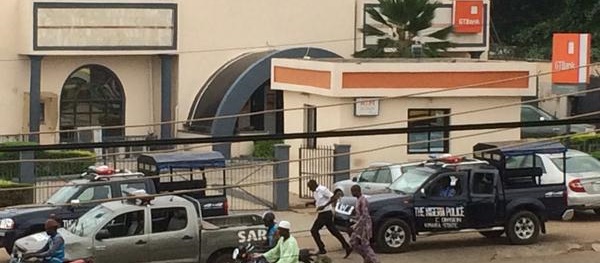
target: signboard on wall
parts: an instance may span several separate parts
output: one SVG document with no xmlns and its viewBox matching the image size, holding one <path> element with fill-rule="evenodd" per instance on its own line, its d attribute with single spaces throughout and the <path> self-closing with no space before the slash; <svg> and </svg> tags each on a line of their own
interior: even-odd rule
<svg viewBox="0 0 600 263">
<path fill-rule="evenodd" d="M 355 101 L 354 111 L 354 115 L 359 117 L 364 116 L 378 116 L 379 114 L 379 99 L 375 98 L 356 98 Z"/>
<path fill-rule="evenodd" d="M 589 83 L 590 68 L 585 66 L 591 63 L 591 38 L 590 34 L 566 33 L 555 33 L 553 36 L 552 61 L 552 84 L 571 84 L 573 85 Z"/>
<path fill-rule="evenodd" d="M 43 2 L 34 4 L 33 46 L 35 50 L 175 50 L 177 46 L 177 4 L 173 3 L 101 3 Z"/>
<path fill-rule="evenodd" d="M 483 29 L 483 15 L 485 11 L 484 8 L 484 4 L 482 0 L 457 0 L 454 2 L 453 23 L 453 28 L 455 33 L 463 33 L 472 34 L 481 33 Z"/>
</svg>

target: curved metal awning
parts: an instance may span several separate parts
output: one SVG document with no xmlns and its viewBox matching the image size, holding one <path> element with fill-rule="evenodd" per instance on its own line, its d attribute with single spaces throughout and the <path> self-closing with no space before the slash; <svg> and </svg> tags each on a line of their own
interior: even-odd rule
<svg viewBox="0 0 600 263">
<path fill-rule="evenodd" d="M 283 50 L 274 50 L 244 54 L 229 62 L 216 71 L 203 86 L 195 99 L 188 116 L 188 120 L 192 120 L 238 114 L 256 90 L 271 79 L 271 58 L 301 58 L 307 56 L 314 58 L 340 58 L 341 56 L 325 49 L 309 47 L 302 47 Z M 223 118 L 210 121 L 189 121 L 185 126 L 192 131 L 207 133 L 215 137 L 234 135 L 236 118 Z M 213 146 L 214 150 L 221 151 L 225 156 L 229 156 L 229 145 L 222 145 Z"/>
</svg>

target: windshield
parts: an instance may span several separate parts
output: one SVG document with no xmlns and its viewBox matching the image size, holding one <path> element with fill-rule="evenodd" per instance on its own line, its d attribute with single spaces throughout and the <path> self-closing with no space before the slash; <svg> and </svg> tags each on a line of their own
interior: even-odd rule
<svg viewBox="0 0 600 263">
<path fill-rule="evenodd" d="M 97 228 L 99 224 L 103 222 L 105 218 L 111 215 L 111 210 L 101 205 L 97 206 L 79 218 L 76 223 L 71 225 L 68 229 L 71 233 L 82 237 L 88 235 L 92 231 L 93 231 Z"/>
<path fill-rule="evenodd" d="M 391 184 L 389 188 L 394 191 L 398 193 L 405 194 L 410 194 L 415 193 L 418 189 L 435 171 L 430 169 L 410 169 Z"/>
<path fill-rule="evenodd" d="M 61 204 L 68 203 L 73 196 L 78 191 L 80 187 L 78 186 L 66 186 L 61 188 L 52 195 L 46 202 L 46 203 L 51 204 Z"/>
<path fill-rule="evenodd" d="M 567 173 L 577 173 L 596 172 L 600 172 L 600 161 L 590 156 L 584 156 L 577 156 L 567 157 L 566 161 L 566 165 Z M 563 161 L 563 157 L 551 158 L 553 163 L 557 166 L 557 168 L 564 172 Z"/>
</svg>

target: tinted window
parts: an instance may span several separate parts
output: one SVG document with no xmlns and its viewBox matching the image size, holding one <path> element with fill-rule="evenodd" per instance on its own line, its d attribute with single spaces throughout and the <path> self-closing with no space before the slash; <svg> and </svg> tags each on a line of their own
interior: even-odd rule
<svg viewBox="0 0 600 263">
<path fill-rule="evenodd" d="M 187 228 L 187 213 L 185 208 L 179 207 L 174 208 L 151 209 L 152 221 L 152 233 L 159 233 L 164 232 L 181 230 Z"/>
<path fill-rule="evenodd" d="M 379 183 L 389 184 L 392 183 L 391 172 L 389 168 L 385 167 L 383 168 L 381 168 L 378 172 L 376 182 Z"/>
<path fill-rule="evenodd" d="M 494 174 L 492 173 L 474 173 L 472 177 L 472 193 L 475 194 L 493 194 L 494 190 Z"/>
<path fill-rule="evenodd" d="M 432 131 L 430 132 L 412 132 L 408 133 L 408 153 L 445 153 L 449 151 L 449 147 L 448 140 L 442 140 L 449 137 L 449 131 Z M 409 117 L 408 126 L 409 128 L 416 127 L 437 127 L 448 126 L 450 122 L 449 116 L 444 116 L 450 113 L 450 109 L 408 109 L 408 119 Z M 411 122 L 410 119 L 414 119 Z"/>
<path fill-rule="evenodd" d="M 435 171 L 431 169 L 413 169 L 408 171 L 400 177 L 390 185 L 390 189 L 396 192 L 406 194 L 411 194 L 415 192 Z"/>
<path fill-rule="evenodd" d="M 533 155 L 526 155 L 524 156 L 514 156 L 507 158 L 506 163 L 506 167 L 507 169 L 528 168 L 538 167 L 542 169 L 543 173 L 546 173 L 545 168 L 542 160 L 539 156 L 535 156 L 535 167 L 533 161 L 534 160 Z"/>
<path fill-rule="evenodd" d="M 122 183 L 120 186 L 120 188 L 122 192 L 126 190 L 127 189 L 132 188 L 140 190 L 147 190 L 145 183 L 141 182 L 131 182 L 127 183 Z"/>
<path fill-rule="evenodd" d="M 540 117 L 542 117 L 539 113 L 535 111 L 531 108 L 527 107 L 522 107 L 521 110 L 521 121 L 529 122 L 536 121 L 540 121 Z"/>
<path fill-rule="evenodd" d="M 101 185 L 97 186 L 92 186 L 83 191 L 76 199 L 83 201 L 99 200 L 108 199 L 112 198 L 111 187 L 108 185 Z"/>
<path fill-rule="evenodd" d="M 461 175 L 453 174 L 451 175 L 444 175 L 437 178 L 434 182 L 427 186 L 426 192 L 428 196 L 434 197 L 445 198 L 451 198 L 456 197 L 462 195 L 463 191 L 462 186 L 462 182 L 463 176 Z"/>
<path fill-rule="evenodd" d="M 372 169 L 368 169 L 370 170 L 366 170 L 360 174 L 359 182 L 375 182 L 376 170 Z"/>
<path fill-rule="evenodd" d="M 132 236 L 140 235 L 144 235 L 144 211 L 142 210 L 131 212 L 117 216 L 101 229 L 106 230 L 110 233 L 110 238 L 116 238 Z"/>
</svg>

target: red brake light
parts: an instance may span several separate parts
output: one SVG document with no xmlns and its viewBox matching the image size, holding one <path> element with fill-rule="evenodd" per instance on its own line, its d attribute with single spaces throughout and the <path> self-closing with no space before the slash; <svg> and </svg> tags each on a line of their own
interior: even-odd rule
<svg viewBox="0 0 600 263">
<path fill-rule="evenodd" d="M 584 187 L 583 186 L 580 181 L 580 179 L 575 179 L 571 181 L 570 181 L 568 185 L 571 190 L 575 192 L 586 192 Z"/>
</svg>

